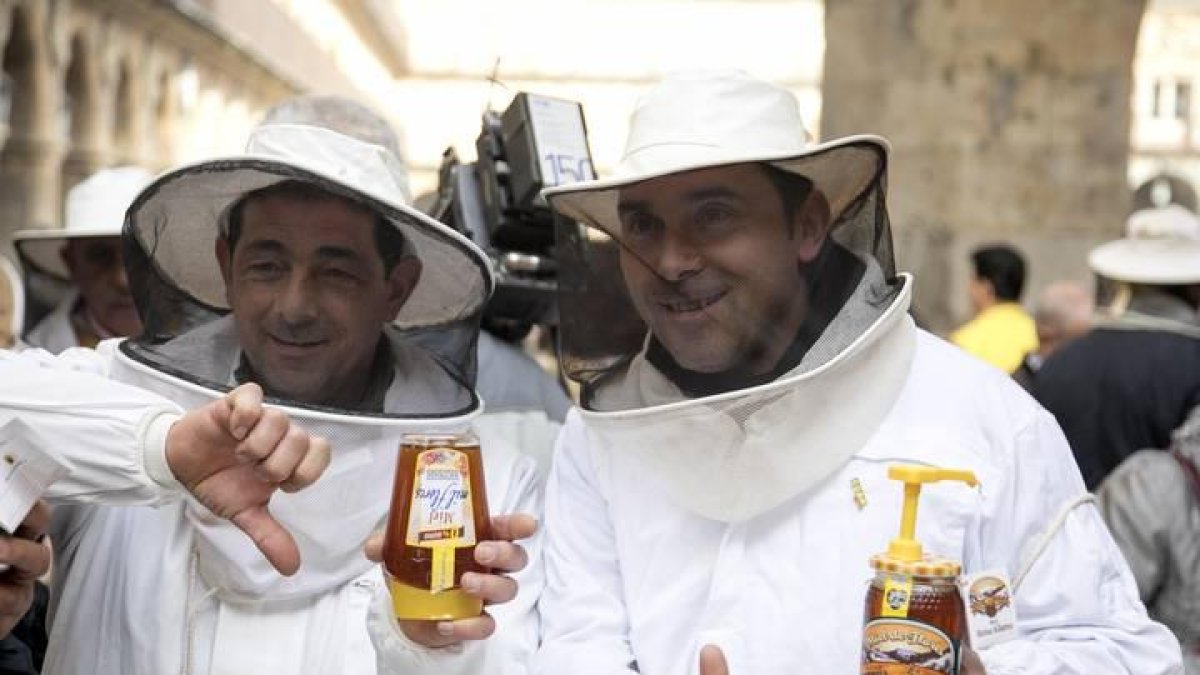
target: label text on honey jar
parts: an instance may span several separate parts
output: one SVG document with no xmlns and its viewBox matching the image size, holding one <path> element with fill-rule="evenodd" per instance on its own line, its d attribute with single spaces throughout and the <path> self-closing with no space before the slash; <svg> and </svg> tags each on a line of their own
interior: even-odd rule
<svg viewBox="0 0 1200 675">
<path fill-rule="evenodd" d="M 472 506 L 470 465 L 466 454 L 450 448 L 436 448 L 419 453 L 416 458 L 414 489 L 410 508 L 406 543 L 411 546 L 430 549 L 432 556 L 430 592 L 437 592 L 453 588 L 455 584 L 455 552 L 457 548 L 476 545 L 476 537 Z"/>
<path fill-rule="evenodd" d="M 904 619 L 883 618 L 870 621 L 864 626 L 861 675 L 957 675 L 959 667 L 959 649 L 957 644 L 938 628 L 921 622 Z"/>
</svg>

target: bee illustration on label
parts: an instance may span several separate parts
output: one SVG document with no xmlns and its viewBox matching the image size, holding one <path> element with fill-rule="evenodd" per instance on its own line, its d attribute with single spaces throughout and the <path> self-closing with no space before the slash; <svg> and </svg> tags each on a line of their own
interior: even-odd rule
<svg viewBox="0 0 1200 675">
<path fill-rule="evenodd" d="M 969 603 L 972 614 L 994 617 L 1002 610 L 1010 606 L 1011 598 L 1007 585 L 1001 579 L 991 576 L 984 576 L 975 581 L 969 589 Z"/>
<path fill-rule="evenodd" d="M 893 610 L 898 610 L 908 605 L 909 599 L 909 594 L 907 590 L 903 588 L 893 588 L 888 590 L 886 597 L 886 601 L 889 607 Z"/>
</svg>

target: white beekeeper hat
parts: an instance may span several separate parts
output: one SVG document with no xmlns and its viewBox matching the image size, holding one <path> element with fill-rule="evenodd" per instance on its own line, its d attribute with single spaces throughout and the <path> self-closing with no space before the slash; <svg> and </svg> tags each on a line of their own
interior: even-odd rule
<svg viewBox="0 0 1200 675">
<path fill-rule="evenodd" d="M 696 71 L 676 74 L 663 80 L 640 100 L 632 116 L 625 152 L 612 175 L 606 179 L 578 182 L 547 189 L 544 194 L 556 210 L 566 216 L 614 234 L 619 227 L 616 204 L 620 188 L 654 178 L 692 170 L 760 161 L 809 179 L 827 199 L 835 219 L 885 171 L 890 146 L 884 138 L 873 135 L 854 135 L 822 143 L 812 143 L 806 132 L 796 98 L 790 91 L 737 71 Z"/>
<path fill-rule="evenodd" d="M 404 195 L 406 174 L 398 159 L 381 146 L 361 141 L 324 128 L 292 124 L 270 124 L 254 129 L 243 154 L 197 162 L 165 173 L 141 193 L 129 210 L 126 237 L 132 237 L 150 257 L 161 280 L 209 308 L 227 309 L 224 284 L 213 249 L 214 240 L 227 223 L 230 208 L 247 194 L 285 181 L 302 181 L 351 198 L 380 214 L 405 237 L 410 252 L 422 261 L 421 277 L 393 323 L 399 327 L 432 326 L 450 323 L 477 313 L 490 295 L 493 283 L 487 256 L 464 236 L 408 205 Z"/>
</svg>

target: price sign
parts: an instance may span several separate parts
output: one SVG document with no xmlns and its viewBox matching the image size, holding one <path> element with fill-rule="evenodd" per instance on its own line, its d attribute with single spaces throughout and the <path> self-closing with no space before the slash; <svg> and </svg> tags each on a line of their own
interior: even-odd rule
<svg viewBox="0 0 1200 675">
<path fill-rule="evenodd" d="M 529 94 L 528 102 L 544 187 L 551 187 L 595 178 L 587 142 L 582 110 L 578 103 L 537 95 Z"/>
</svg>

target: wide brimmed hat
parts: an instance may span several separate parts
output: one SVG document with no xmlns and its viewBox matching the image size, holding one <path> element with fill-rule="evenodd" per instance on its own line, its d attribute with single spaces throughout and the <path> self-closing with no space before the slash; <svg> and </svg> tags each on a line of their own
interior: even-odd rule
<svg viewBox="0 0 1200 675">
<path fill-rule="evenodd" d="M 1128 283 L 1173 285 L 1200 283 L 1200 218 L 1184 207 L 1173 204 L 1164 207 L 1137 211 L 1130 216 L 1126 224 L 1126 237 L 1100 245 L 1089 253 L 1089 265 L 1094 272 L 1109 279 Z"/>
<path fill-rule="evenodd" d="M 579 182 L 547 189 L 543 194 L 555 209 L 564 216 L 615 234 L 619 223 L 616 206 L 618 189 L 647 180 L 692 170 L 761 161 L 807 178 L 825 195 L 836 219 L 885 171 L 890 149 L 886 139 L 871 135 L 851 136 L 824 143 L 810 143 L 795 96 L 786 89 L 754 79 L 739 71 L 704 72 L 671 75 L 646 93 L 633 111 L 625 153 L 612 175 L 605 179 Z"/>
<path fill-rule="evenodd" d="M 140 195 L 129 209 L 125 237 L 132 237 L 151 259 L 161 279 L 210 309 L 227 310 L 224 282 L 214 252 L 214 243 L 232 206 L 248 193 L 285 181 L 301 181 L 354 200 L 380 214 L 407 238 L 410 252 L 422 261 L 421 277 L 393 323 L 402 328 L 442 325 L 468 317 L 480 311 L 494 284 L 486 255 L 462 235 L 408 205 L 404 197 L 405 173 L 398 160 L 385 149 L 320 127 L 285 124 L 259 126 L 251 135 L 244 154 L 198 162 L 163 174 Z"/>
<path fill-rule="evenodd" d="M 63 280 L 69 280 L 70 273 L 61 257 L 61 249 L 67 240 L 83 238 L 120 236 L 127 208 L 138 194 L 153 178 L 153 174 L 140 167 L 128 166 L 100 170 L 78 184 L 68 192 L 65 202 L 65 220 L 63 229 L 32 229 L 19 231 L 14 236 L 14 244 L 24 264 L 39 272 Z"/>
</svg>

